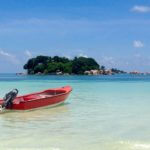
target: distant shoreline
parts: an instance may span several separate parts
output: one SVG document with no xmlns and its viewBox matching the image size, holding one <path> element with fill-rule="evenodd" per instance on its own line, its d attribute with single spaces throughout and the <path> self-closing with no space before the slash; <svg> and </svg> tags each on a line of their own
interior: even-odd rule
<svg viewBox="0 0 150 150">
<path fill-rule="evenodd" d="M 132 73 L 128 72 L 130 73 L 126 73 L 114 74 L 95 74 L 97 75 L 91 74 L 92 75 L 84 74 L 34 74 L 20 73 L 6 73 L 7 74 L 14 74 L 18 76 L 107 76 L 122 75 L 136 75 L 134 76 L 139 75 L 150 75 L 150 73 L 138 73 L 134 74 L 136 73 Z M 6 74 L 4 73 L 2 73 L 2 74 Z"/>
<path fill-rule="evenodd" d="M 127 72 L 114 68 L 110 69 L 106 69 L 105 66 L 101 65 L 98 64 L 94 58 L 82 57 L 74 57 L 73 59 L 65 58 L 67 57 L 53 56 L 55 57 L 47 56 L 38 56 L 34 58 L 30 58 L 24 66 L 24 69 L 27 70 L 27 74 L 37 74 L 42 75 L 40 74 L 64 75 L 68 75 L 72 74 L 79 75 L 111 75 L 121 73 L 125 73 Z"/>
</svg>

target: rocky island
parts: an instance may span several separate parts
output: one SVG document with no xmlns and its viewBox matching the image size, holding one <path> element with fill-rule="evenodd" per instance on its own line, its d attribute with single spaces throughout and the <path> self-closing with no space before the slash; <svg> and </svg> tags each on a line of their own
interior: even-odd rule
<svg viewBox="0 0 150 150">
<path fill-rule="evenodd" d="M 105 66 L 101 66 L 97 63 L 95 59 L 91 58 L 81 57 L 74 57 L 73 59 L 69 59 L 65 57 L 53 56 L 55 57 L 45 56 L 37 56 L 37 57 L 29 59 L 25 65 L 24 64 L 24 69 L 27 70 L 27 74 L 44 74 L 65 75 L 71 75 L 69 74 L 78 75 L 101 75 L 109 75 L 121 73 L 125 73 L 126 72 L 122 71 L 113 68 L 108 70 L 105 69 Z"/>
</svg>

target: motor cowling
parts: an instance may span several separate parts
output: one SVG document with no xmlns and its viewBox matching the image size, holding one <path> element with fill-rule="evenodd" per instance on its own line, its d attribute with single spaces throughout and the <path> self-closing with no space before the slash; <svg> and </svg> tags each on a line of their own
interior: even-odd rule
<svg viewBox="0 0 150 150">
<path fill-rule="evenodd" d="M 13 100 L 17 97 L 18 91 L 17 89 L 13 89 L 13 90 L 6 94 L 4 98 L 3 99 L 4 102 L 3 103 L 1 106 L 3 109 L 8 108 L 10 108 L 12 106 Z"/>
</svg>

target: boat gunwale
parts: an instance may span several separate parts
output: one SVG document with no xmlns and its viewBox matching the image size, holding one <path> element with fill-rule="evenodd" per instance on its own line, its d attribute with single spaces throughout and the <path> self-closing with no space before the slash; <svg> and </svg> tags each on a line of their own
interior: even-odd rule
<svg viewBox="0 0 150 150">
<path fill-rule="evenodd" d="M 69 91 L 63 90 L 66 92 L 62 93 L 48 97 L 40 98 L 33 99 L 25 101 L 21 101 L 20 103 L 25 103 L 34 101 L 39 100 L 50 98 L 61 96 L 68 94 L 72 91 L 72 89 L 69 85 L 70 89 Z M 43 93 L 49 90 L 56 90 L 54 89 L 50 89 L 46 90 L 39 92 L 31 94 L 23 95 L 24 96 L 19 96 L 16 98 L 21 98 L 26 96 L 39 94 L 42 93 Z M 64 87 L 60 88 L 55 89 L 57 90 L 62 89 L 62 88 L 66 88 Z M 68 87 L 67 85 L 66 87 Z"/>
<path fill-rule="evenodd" d="M 65 93 L 54 95 L 51 97 L 39 98 L 25 101 L 21 101 L 20 103 L 25 103 L 34 101 L 39 100 L 50 98 L 56 97 L 68 94 L 73 90 L 69 91 Z"/>
</svg>

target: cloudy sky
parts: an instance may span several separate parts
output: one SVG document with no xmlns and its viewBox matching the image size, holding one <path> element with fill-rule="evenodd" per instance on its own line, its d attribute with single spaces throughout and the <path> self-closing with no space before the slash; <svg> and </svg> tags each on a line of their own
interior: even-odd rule
<svg viewBox="0 0 150 150">
<path fill-rule="evenodd" d="M 39 55 L 48 55 L 52 56 L 56 55 L 65 56 L 71 58 L 75 56 L 81 56 L 94 57 L 100 64 L 104 65 L 108 68 L 114 67 L 128 71 L 133 70 L 146 71 L 150 71 L 150 0 L 0 0 L 0 72 L 23 72 L 22 65 L 30 58 Z"/>
</svg>

